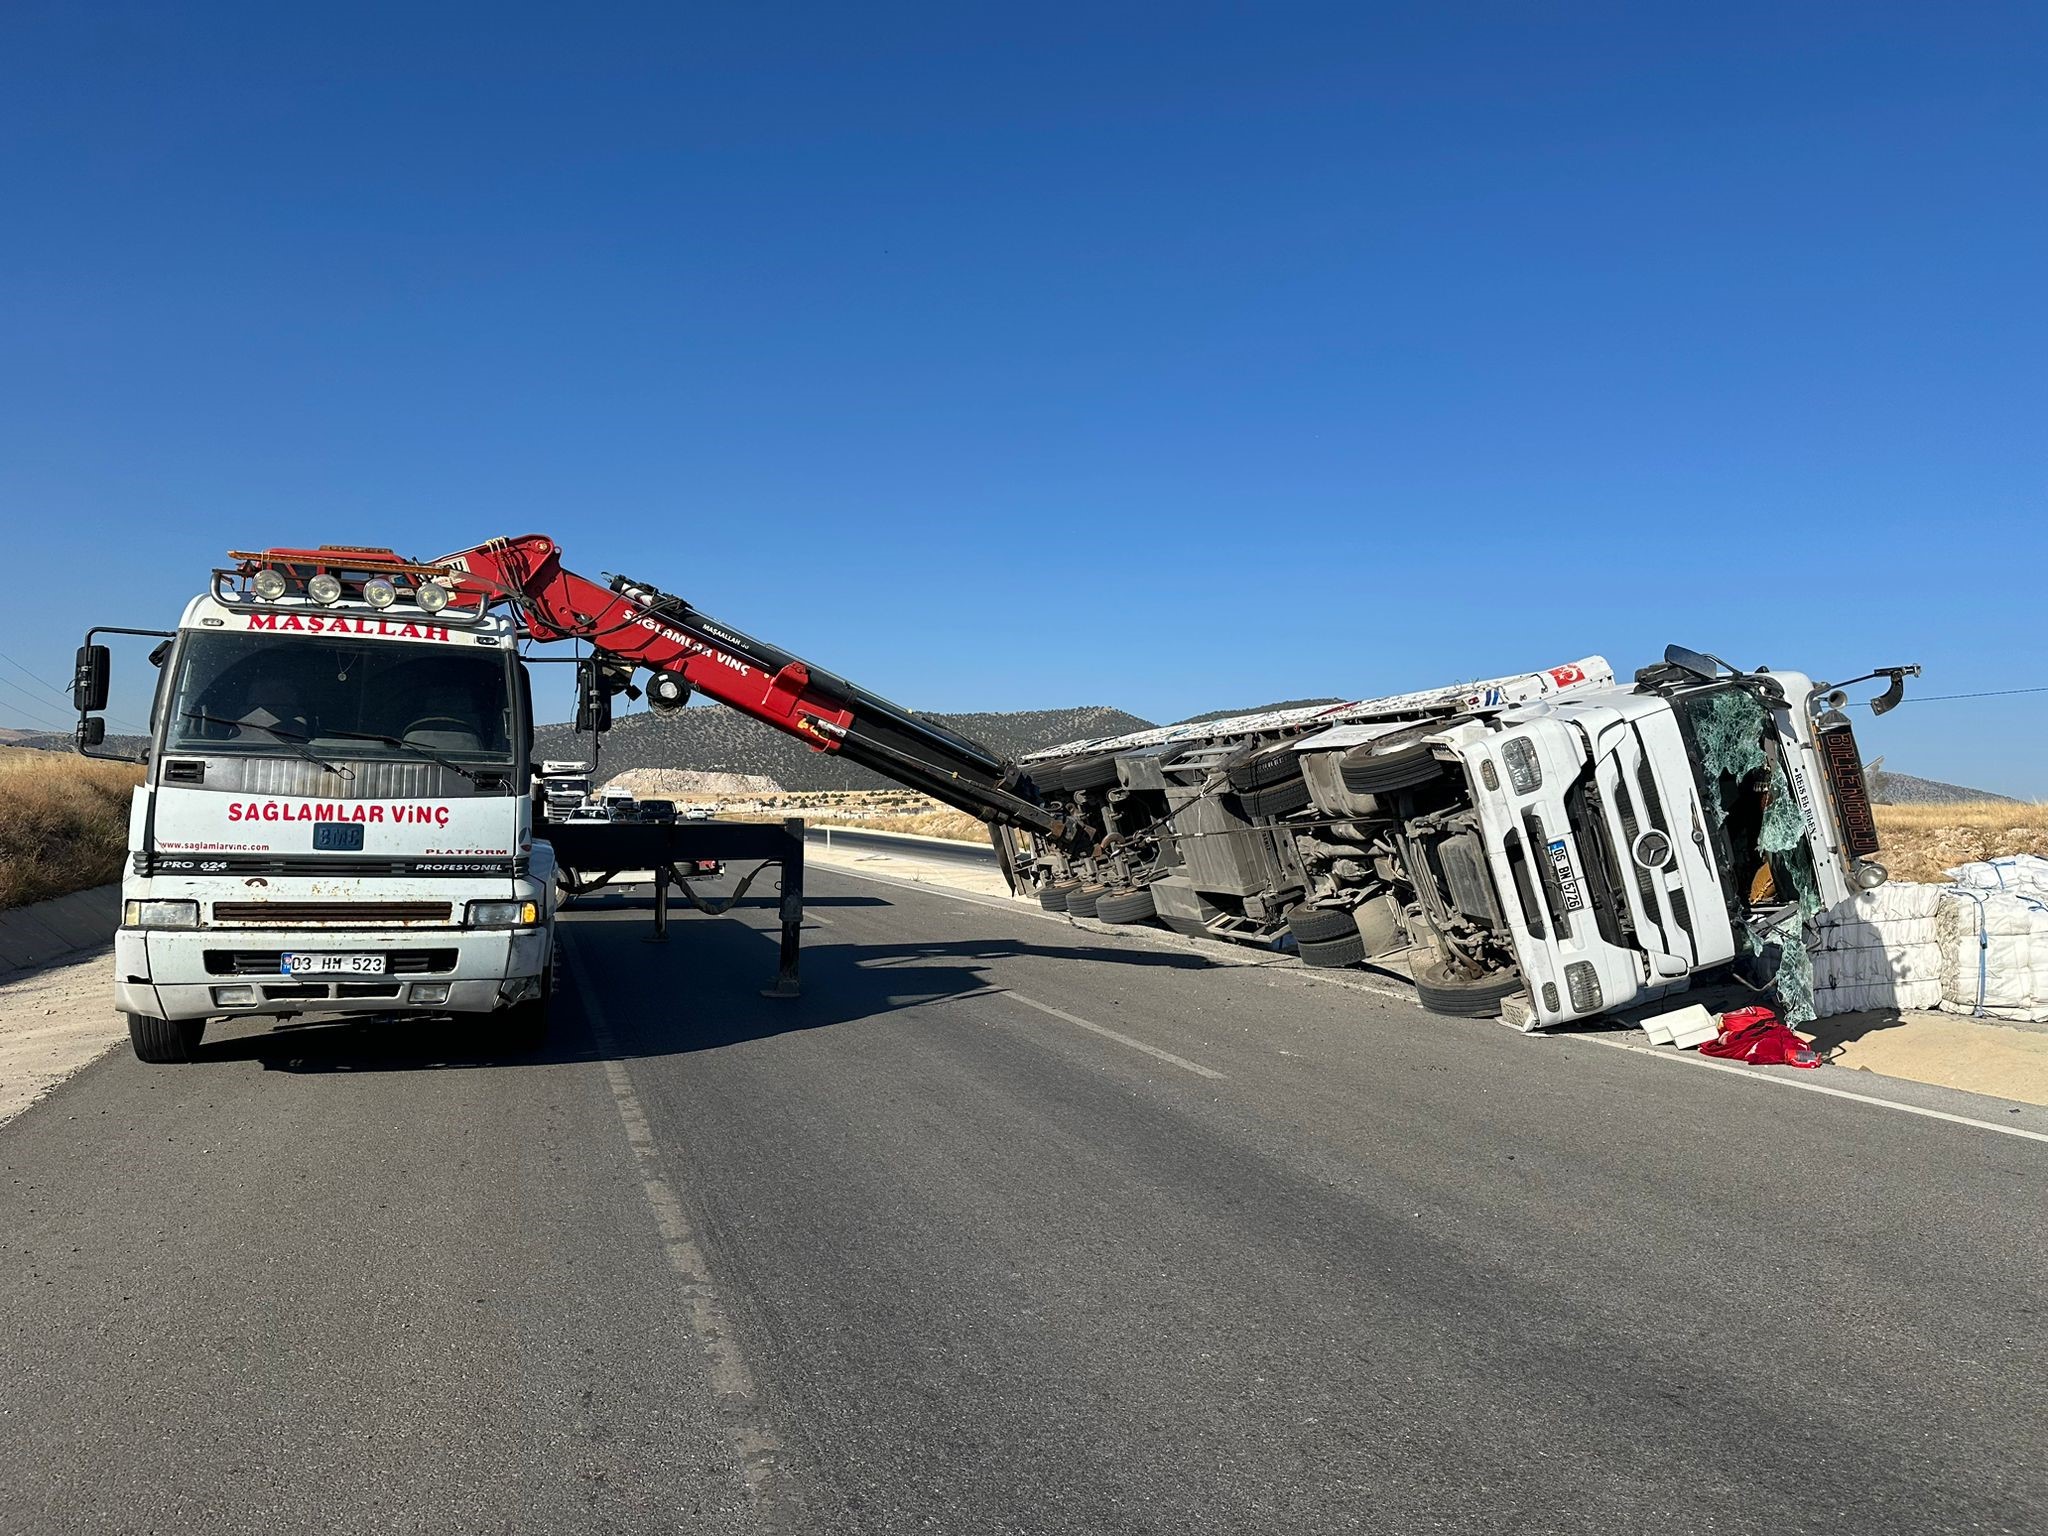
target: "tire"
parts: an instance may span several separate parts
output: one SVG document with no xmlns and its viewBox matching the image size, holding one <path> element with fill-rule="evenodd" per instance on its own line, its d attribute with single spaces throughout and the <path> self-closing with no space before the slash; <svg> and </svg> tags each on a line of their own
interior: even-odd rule
<svg viewBox="0 0 2048 1536">
<path fill-rule="evenodd" d="M 1414 787 L 1431 782 L 1444 771 L 1427 744 L 1412 743 L 1384 753 L 1373 754 L 1370 744 L 1345 753 L 1339 767 L 1344 786 L 1355 794 L 1374 794 Z"/>
<path fill-rule="evenodd" d="M 1100 885 L 1083 885 L 1068 894 L 1066 911 L 1072 916 L 1091 917 L 1096 916 L 1098 903 L 1101 897 L 1107 893 L 1108 887 Z"/>
<path fill-rule="evenodd" d="M 1243 793 L 1239 798 L 1244 813 L 1250 817 L 1280 817 L 1306 808 L 1312 803 L 1306 780 L 1298 777 L 1267 788 Z"/>
<path fill-rule="evenodd" d="M 1080 882 L 1066 881 L 1052 884 L 1041 889 L 1039 896 L 1042 907 L 1048 911 L 1064 912 L 1068 910 L 1069 899 L 1074 892 L 1080 889 Z"/>
<path fill-rule="evenodd" d="M 1287 749 L 1245 757 L 1233 762 L 1227 770 L 1227 776 L 1232 787 L 1241 793 L 1268 787 L 1301 777 L 1300 755 Z"/>
<path fill-rule="evenodd" d="M 1079 790 L 1114 787 L 1120 782 L 1115 759 L 1112 755 L 1090 758 L 1083 758 L 1069 764 L 1062 770 L 1061 783 L 1067 790 Z"/>
<path fill-rule="evenodd" d="M 513 1005 L 494 1018 L 492 1026 L 511 1051 L 522 1054 L 540 1050 L 545 1046 L 549 1032 L 552 997 L 554 986 L 553 960 L 543 975 L 541 992 L 538 997 Z"/>
<path fill-rule="evenodd" d="M 1425 1010 L 1439 1015 L 1468 1018 L 1491 1018 L 1499 1015 L 1503 1000 L 1524 988 L 1519 973 L 1495 973 L 1475 979 L 1466 978 L 1451 971 L 1440 961 L 1433 961 L 1413 973 L 1419 1000 Z"/>
<path fill-rule="evenodd" d="M 1351 909 L 1343 908 L 1320 908 L 1303 906 L 1291 910 L 1286 916 L 1288 927 L 1298 944 L 1324 943 L 1349 936 L 1361 936 Z"/>
<path fill-rule="evenodd" d="M 1359 963 L 1366 959 L 1364 940 L 1355 928 L 1350 935 L 1322 941 L 1297 942 L 1299 955 L 1304 965 L 1321 968 L 1337 968 Z"/>
<path fill-rule="evenodd" d="M 1153 895 L 1147 887 L 1109 892 L 1098 898 L 1094 916 L 1105 923 L 1126 924 L 1150 920 L 1157 915 Z"/>
<path fill-rule="evenodd" d="M 185 1064 L 193 1061 L 205 1027 L 205 1020 L 168 1020 L 127 1013 L 126 1018 L 134 1055 L 139 1061 L 150 1064 Z"/>
</svg>

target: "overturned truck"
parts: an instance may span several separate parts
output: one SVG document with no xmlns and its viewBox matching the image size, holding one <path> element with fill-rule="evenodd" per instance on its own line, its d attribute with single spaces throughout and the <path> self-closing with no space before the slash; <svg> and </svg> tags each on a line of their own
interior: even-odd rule
<svg viewBox="0 0 2048 1536">
<path fill-rule="evenodd" d="M 1182 933 L 1297 951 L 1310 966 L 1400 961 L 1432 1012 L 1489 1017 L 1512 1005 L 1532 1028 L 1637 1004 L 1719 972 L 1777 992 L 1797 1018 L 1811 996 L 1806 941 L 1817 913 L 1886 879 L 1844 691 L 1794 672 L 1746 671 L 1678 646 L 1624 686 L 1600 656 L 1540 671 L 1362 702 L 1269 711 L 1065 745 L 1024 760 L 1038 791 L 1088 833 L 1057 844 L 1005 827 L 995 833 L 1006 859 L 1045 907 L 1117 923 L 1157 922 Z M 1853 681 L 1890 680 L 1874 711 L 1895 706 L 1916 667 L 1884 668 Z"/>
</svg>

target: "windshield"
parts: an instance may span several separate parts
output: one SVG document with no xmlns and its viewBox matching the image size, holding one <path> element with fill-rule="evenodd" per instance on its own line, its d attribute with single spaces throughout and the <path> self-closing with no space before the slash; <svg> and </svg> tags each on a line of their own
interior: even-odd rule
<svg viewBox="0 0 2048 1536">
<path fill-rule="evenodd" d="M 433 754 L 465 761 L 508 763 L 513 755 L 513 696 L 507 655 L 481 648 L 346 639 L 200 632 L 183 636 L 166 730 L 166 751 L 280 753 L 296 745 L 330 758 L 397 759 Z"/>
<path fill-rule="evenodd" d="M 1744 687 L 1728 685 L 1680 693 L 1672 700 L 1690 751 L 1710 827 L 1733 885 L 1731 896 L 1738 905 L 1751 907 L 1817 901 L 1818 884 L 1806 838 L 1805 823 L 1788 780 L 1773 718 L 1765 703 Z"/>
</svg>

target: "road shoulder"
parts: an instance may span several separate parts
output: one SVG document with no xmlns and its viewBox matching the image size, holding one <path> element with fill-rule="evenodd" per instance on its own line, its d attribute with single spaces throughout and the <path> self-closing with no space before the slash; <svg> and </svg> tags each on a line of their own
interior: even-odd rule
<svg viewBox="0 0 2048 1536">
<path fill-rule="evenodd" d="M 0 1126 L 15 1119 L 66 1080 L 127 1039 L 125 1022 L 113 1006 L 108 956 L 104 952 L 0 981 Z"/>
</svg>

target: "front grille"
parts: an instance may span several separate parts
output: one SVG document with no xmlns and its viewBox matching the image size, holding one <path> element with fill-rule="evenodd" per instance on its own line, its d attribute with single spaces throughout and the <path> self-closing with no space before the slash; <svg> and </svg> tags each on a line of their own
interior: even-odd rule
<svg viewBox="0 0 2048 1536">
<path fill-rule="evenodd" d="M 281 974 L 281 952 L 274 950 L 246 950 L 208 949 L 203 952 L 203 963 L 208 974 L 218 976 L 277 976 Z M 386 951 L 387 975 L 430 975 L 451 973 L 457 965 L 457 950 L 450 948 L 404 949 Z"/>
<path fill-rule="evenodd" d="M 1634 852 L 1640 828 L 1625 781 L 1617 775 L 1615 786 L 1615 808 L 1621 820 L 1629 851 L 1629 862 L 1645 916 L 1654 923 L 1659 919 L 1660 909 L 1656 900 L 1651 874 L 1636 858 Z"/>
<path fill-rule="evenodd" d="M 214 922 L 301 926 L 332 925 L 372 926 L 399 923 L 447 923 L 452 915 L 452 903 L 396 901 L 367 902 L 260 901 L 256 902 L 214 902 L 211 909 Z"/>
</svg>

